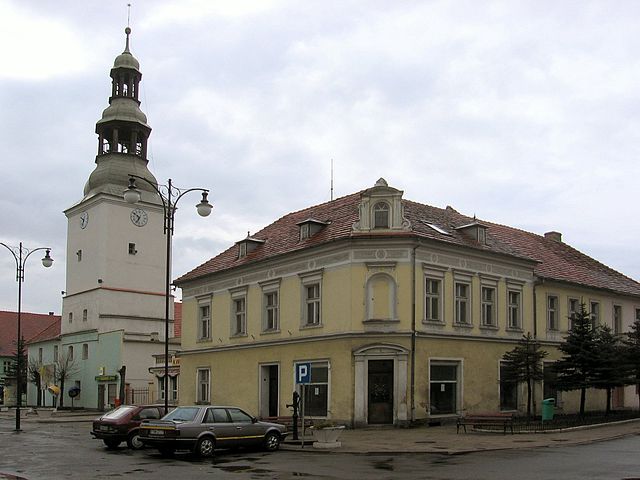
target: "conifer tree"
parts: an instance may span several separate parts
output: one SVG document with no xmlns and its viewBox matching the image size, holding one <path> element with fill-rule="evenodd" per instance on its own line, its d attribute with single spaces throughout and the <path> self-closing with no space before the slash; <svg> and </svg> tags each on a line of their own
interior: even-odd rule
<svg viewBox="0 0 640 480">
<path fill-rule="evenodd" d="M 619 337 L 614 334 L 608 325 L 600 325 L 595 329 L 596 337 L 596 348 L 597 360 L 594 372 L 593 387 L 606 390 L 606 409 L 605 414 L 608 415 L 611 409 L 611 396 L 613 388 L 625 385 L 626 371 L 622 346 Z"/>
<path fill-rule="evenodd" d="M 540 344 L 528 333 L 522 337 L 514 349 L 505 353 L 502 358 L 504 363 L 502 372 L 501 381 L 503 384 L 512 383 L 526 383 L 527 387 L 527 415 L 531 418 L 532 410 L 532 393 L 534 383 L 543 379 L 543 369 L 542 361 L 549 353 L 540 349 Z"/>
<path fill-rule="evenodd" d="M 594 385 L 594 379 L 598 361 L 596 332 L 592 324 L 591 314 L 586 311 L 585 305 L 581 304 L 580 312 L 572 316 L 572 327 L 565 339 L 558 348 L 563 353 L 563 357 L 554 364 L 557 374 L 557 388 L 563 391 L 580 390 L 580 416 L 585 414 L 586 390 Z"/>
<path fill-rule="evenodd" d="M 627 383 L 636 385 L 636 391 L 638 395 L 639 408 L 640 410 L 640 318 L 636 318 L 635 322 L 631 326 L 630 330 L 626 334 L 622 341 L 625 360 L 625 364 L 627 367 L 627 375 L 628 373 Z"/>
</svg>

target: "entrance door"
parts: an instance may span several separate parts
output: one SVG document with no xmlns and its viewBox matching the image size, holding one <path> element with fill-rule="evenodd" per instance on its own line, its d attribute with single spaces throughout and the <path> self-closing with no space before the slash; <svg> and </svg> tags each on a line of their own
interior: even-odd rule
<svg viewBox="0 0 640 480">
<path fill-rule="evenodd" d="M 105 385 L 103 384 L 98 384 L 98 403 L 97 407 L 99 411 L 104 411 L 105 407 Z"/>
<path fill-rule="evenodd" d="M 394 376 L 394 360 L 368 360 L 368 424 L 393 424 L 393 408 L 394 400 L 393 396 Z"/>
<path fill-rule="evenodd" d="M 261 365 L 260 370 L 260 415 L 263 417 L 273 417 L 278 416 L 279 382 L 279 369 L 278 365 Z"/>
</svg>

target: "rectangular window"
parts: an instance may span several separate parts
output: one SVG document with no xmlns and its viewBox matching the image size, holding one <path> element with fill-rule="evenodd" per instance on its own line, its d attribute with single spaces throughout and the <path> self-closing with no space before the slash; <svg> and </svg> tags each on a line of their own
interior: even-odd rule
<svg viewBox="0 0 640 480">
<path fill-rule="evenodd" d="M 300 229 L 299 233 L 300 237 L 300 240 L 303 240 L 309 238 L 310 234 L 310 227 L 308 223 L 303 223 L 305 224 L 300 225 Z"/>
<path fill-rule="evenodd" d="M 58 360 L 58 347 L 56 344 L 53 349 L 53 358 L 54 362 L 57 362 Z"/>
<path fill-rule="evenodd" d="M 242 335 L 246 334 L 246 298 L 245 296 L 233 299 L 233 321 L 234 335 Z"/>
<path fill-rule="evenodd" d="M 107 403 L 112 406 L 115 406 L 115 400 L 117 396 L 117 384 L 115 383 L 109 383 L 107 386 Z"/>
<path fill-rule="evenodd" d="M 574 324 L 575 320 L 580 312 L 580 303 L 578 299 L 574 298 L 568 298 L 568 312 L 569 324 L 569 328 L 572 329 Z"/>
<path fill-rule="evenodd" d="M 128 253 L 131 255 L 136 255 L 137 253 L 136 244 L 134 243 L 129 243 L 128 246 Z"/>
<path fill-rule="evenodd" d="M 430 365 L 430 376 L 429 380 L 430 394 L 430 415 L 457 414 L 458 408 L 459 362 L 454 362 L 432 361 Z"/>
<path fill-rule="evenodd" d="M 43 348 L 39 348 L 38 351 L 38 360 L 41 365 L 43 361 Z"/>
<path fill-rule="evenodd" d="M 207 304 L 208 305 L 201 304 L 199 307 L 198 340 L 202 340 L 211 339 L 211 318 L 210 314 L 211 306 Z"/>
<path fill-rule="evenodd" d="M 197 370 L 197 402 L 206 404 L 210 402 L 210 369 L 206 368 L 201 368 Z"/>
<path fill-rule="evenodd" d="M 483 326 L 496 326 L 495 309 L 495 288 L 489 287 L 482 287 L 482 317 L 481 321 Z"/>
<path fill-rule="evenodd" d="M 88 311 L 87 309 L 83 309 L 83 322 L 86 322 L 88 319 Z"/>
<path fill-rule="evenodd" d="M 594 328 L 599 325 L 600 321 L 600 308 L 599 302 L 591 301 L 590 304 L 590 308 L 592 327 Z"/>
<path fill-rule="evenodd" d="M 556 400 L 556 406 L 559 400 L 558 395 L 558 391 L 556 387 L 557 381 L 557 372 L 554 367 L 552 363 L 545 362 L 543 366 L 543 399 L 552 398 Z"/>
<path fill-rule="evenodd" d="M 430 278 L 425 278 L 425 321 L 438 322 L 442 320 L 440 309 L 442 290 L 441 286 L 442 284 L 441 280 Z"/>
<path fill-rule="evenodd" d="M 547 322 L 548 330 L 558 330 L 558 297 L 549 295 L 547 298 Z"/>
<path fill-rule="evenodd" d="M 320 286 L 319 282 L 314 284 L 305 285 L 306 318 L 306 325 L 320 325 Z"/>
<path fill-rule="evenodd" d="M 278 324 L 278 291 L 273 292 L 265 293 L 264 297 L 265 307 L 265 321 L 264 330 L 277 330 L 279 325 Z"/>
<path fill-rule="evenodd" d="M 299 385 L 301 394 L 304 387 L 304 401 L 305 415 L 320 417 L 326 417 L 328 413 L 328 409 L 329 401 L 328 397 L 329 391 L 329 366 L 328 362 L 313 362 L 311 365 L 311 383 Z"/>
<path fill-rule="evenodd" d="M 455 283 L 455 306 L 456 324 L 469 325 L 471 324 L 470 315 L 470 306 L 469 297 L 470 285 L 463 283 Z"/>
<path fill-rule="evenodd" d="M 178 376 L 169 376 L 169 388 L 170 394 L 169 401 L 172 402 L 177 403 L 178 395 Z M 158 378 L 159 390 L 159 395 L 160 399 L 164 401 L 165 398 L 164 393 L 165 385 L 164 378 Z"/>
<path fill-rule="evenodd" d="M 74 351 L 73 346 L 68 346 L 68 360 L 71 361 L 74 359 Z"/>
<path fill-rule="evenodd" d="M 84 360 L 88 359 L 89 353 L 89 351 L 88 344 L 83 344 L 82 349 L 82 359 L 84 359 Z"/>
<path fill-rule="evenodd" d="M 622 332 L 622 307 L 619 305 L 614 305 L 613 310 L 613 333 L 616 334 L 621 334 Z"/>
<path fill-rule="evenodd" d="M 68 317 L 68 322 L 71 324 L 73 321 L 73 313 L 71 312 L 69 312 Z"/>
<path fill-rule="evenodd" d="M 76 253 L 77 257 L 77 261 L 80 262 L 82 261 L 82 250 L 78 250 Z"/>
<path fill-rule="evenodd" d="M 512 290 L 508 291 L 508 327 L 511 329 L 521 329 L 521 292 Z"/>
<path fill-rule="evenodd" d="M 500 367 L 500 410 L 517 410 L 518 406 L 518 386 L 517 382 L 509 381 L 505 378 L 505 367 L 501 362 Z"/>
</svg>

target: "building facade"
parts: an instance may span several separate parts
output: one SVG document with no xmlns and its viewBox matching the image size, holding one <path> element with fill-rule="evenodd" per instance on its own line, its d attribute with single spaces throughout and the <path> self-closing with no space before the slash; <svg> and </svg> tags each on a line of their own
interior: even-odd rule
<svg viewBox="0 0 640 480">
<path fill-rule="evenodd" d="M 183 310 L 180 403 L 238 404 L 262 416 L 287 415 L 294 390 L 304 395 L 305 414 L 358 426 L 374 424 L 404 424 L 419 421 L 436 422 L 467 411 L 526 411 L 526 397 L 521 385 L 500 385 L 501 357 L 530 331 L 549 352 L 549 363 L 558 358 L 556 347 L 568 330 L 570 313 L 583 303 L 617 331 L 624 331 L 640 313 L 640 284 L 603 265 L 562 242 L 560 233 L 551 232 L 542 236 L 464 216 L 450 207 L 441 209 L 405 200 L 402 193 L 381 179 L 370 189 L 287 215 L 175 281 L 183 289 Z M 578 395 L 552 390 L 554 371 L 547 362 L 544 382 L 537 386 L 536 401 L 553 396 L 563 411 L 576 411 Z M 302 363 L 311 368 L 310 384 L 297 384 L 294 372 Z M 633 391 L 617 391 L 617 406 L 633 404 Z M 605 395 L 595 392 L 588 394 L 588 408 L 601 408 Z"/>
<path fill-rule="evenodd" d="M 148 370 L 153 362 L 153 355 L 163 351 L 165 315 L 165 238 L 163 234 L 163 210 L 161 201 L 150 186 L 140 181 L 141 201 L 133 207 L 124 201 L 123 194 L 128 185 L 129 175 L 136 174 L 157 185 L 155 178 L 148 168 L 147 144 L 151 129 L 144 114 L 140 109 L 139 91 L 142 75 L 137 61 L 129 49 L 130 28 L 126 28 L 126 50 L 116 57 L 111 73 L 111 91 L 107 106 L 95 127 L 98 138 L 96 165 L 85 185 L 82 199 L 64 212 L 68 220 L 66 287 L 63 299 L 59 353 L 71 362 L 70 375 L 64 386 L 79 386 L 81 393 L 75 400 L 76 405 L 101 410 L 115 404 L 125 388 L 144 389 L 153 384 Z"/>
</svg>

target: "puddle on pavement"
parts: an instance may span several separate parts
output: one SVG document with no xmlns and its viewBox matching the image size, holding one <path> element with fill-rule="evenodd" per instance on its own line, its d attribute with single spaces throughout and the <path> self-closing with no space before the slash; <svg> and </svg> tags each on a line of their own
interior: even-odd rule
<svg viewBox="0 0 640 480">
<path fill-rule="evenodd" d="M 417 441 L 414 443 L 419 444 L 434 444 L 437 442 L 435 441 L 423 440 L 425 441 Z"/>
</svg>

